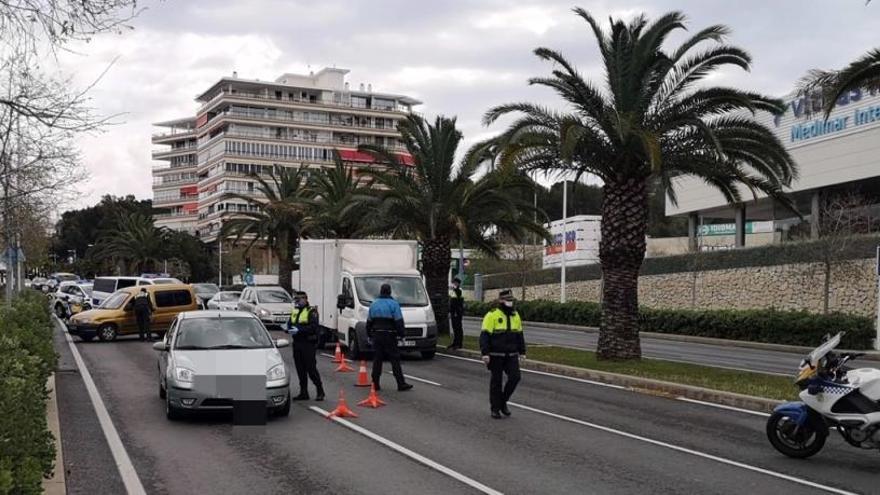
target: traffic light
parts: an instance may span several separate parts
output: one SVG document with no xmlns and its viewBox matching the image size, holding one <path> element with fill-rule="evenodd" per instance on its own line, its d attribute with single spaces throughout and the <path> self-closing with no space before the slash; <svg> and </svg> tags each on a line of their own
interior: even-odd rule
<svg viewBox="0 0 880 495">
<path fill-rule="evenodd" d="M 250 257 L 246 257 L 245 260 L 245 266 L 248 271 L 252 270 L 251 269 L 251 261 Z"/>
</svg>

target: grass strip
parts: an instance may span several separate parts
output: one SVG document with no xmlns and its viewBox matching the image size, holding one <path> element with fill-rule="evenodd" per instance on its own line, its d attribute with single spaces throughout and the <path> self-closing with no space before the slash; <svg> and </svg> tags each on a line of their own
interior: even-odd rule
<svg viewBox="0 0 880 495">
<path fill-rule="evenodd" d="M 788 377 L 752 372 L 731 370 L 700 365 L 644 358 L 630 361 L 602 361 L 597 359 L 595 352 L 563 347 L 543 345 L 529 345 L 528 358 L 532 360 L 581 368 L 665 381 L 704 388 L 778 400 L 789 400 L 796 399 L 797 393 L 793 377 Z M 464 349 L 479 350 L 478 337 L 464 336 Z M 448 336 L 440 336 L 440 345 L 444 346 L 449 344 L 450 340 Z"/>
</svg>

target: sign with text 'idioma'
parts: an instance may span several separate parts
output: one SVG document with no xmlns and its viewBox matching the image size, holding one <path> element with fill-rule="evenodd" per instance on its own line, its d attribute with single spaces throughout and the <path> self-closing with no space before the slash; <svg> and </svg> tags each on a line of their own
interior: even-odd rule
<svg viewBox="0 0 880 495">
<path fill-rule="evenodd" d="M 717 224 L 701 225 L 698 230 L 698 236 L 713 236 L 734 235 L 736 231 L 736 227 L 735 223 L 727 223 L 723 224 Z M 768 233 L 774 232 L 774 221 L 759 221 L 757 222 L 745 222 L 745 234 Z"/>
</svg>

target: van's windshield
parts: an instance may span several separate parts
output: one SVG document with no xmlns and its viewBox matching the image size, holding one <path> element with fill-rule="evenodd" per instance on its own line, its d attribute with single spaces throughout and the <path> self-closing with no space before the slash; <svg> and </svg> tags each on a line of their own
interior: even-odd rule
<svg viewBox="0 0 880 495">
<path fill-rule="evenodd" d="M 417 277 L 355 277 L 355 283 L 358 299 L 362 305 L 369 305 L 377 298 L 382 284 L 388 283 L 392 289 L 392 297 L 403 307 L 422 307 L 428 305 L 428 299 L 421 279 Z"/>
<path fill-rule="evenodd" d="M 101 309 L 109 309 L 113 310 L 121 308 L 128 298 L 129 294 L 126 292 L 118 292 L 113 294 L 104 301 L 99 307 Z"/>
</svg>

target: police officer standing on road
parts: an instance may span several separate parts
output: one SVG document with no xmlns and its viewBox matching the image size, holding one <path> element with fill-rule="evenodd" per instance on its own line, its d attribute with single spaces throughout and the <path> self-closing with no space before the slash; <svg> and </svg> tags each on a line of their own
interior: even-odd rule
<svg viewBox="0 0 880 495">
<path fill-rule="evenodd" d="M 295 367 L 299 381 L 299 394 L 291 399 L 296 400 L 309 400 L 308 385 L 309 377 L 316 387 L 316 401 L 323 401 L 325 396 L 320 375 L 317 369 L 316 352 L 316 344 L 320 329 L 317 309 L 310 307 L 308 303 L 308 297 L 305 292 L 299 291 L 295 293 L 294 301 L 295 308 L 288 323 L 288 332 L 292 337 L 292 350 Z"/>
<path fill-rule="evenodd" d="M 452 344 L 447 348 L 452 349 L 462 349 L 463 331 L 462 322 L 464 307 L 460 279 L 456 277 L 452 281 L 453 283 L 449 293 L 449 314 L 453 335 L 453 339 Z"/>
<path fill-rule="evenodd" d="M 498 307 L 489 311 L 484 317 L 480 337 L 480 348 L 483 361 L 491 372 L 490 387 L 490 406 L 492 418 L 501 419 L 501 414 L 511 416 L 507 403 L 520 380 L 519 360 L 526 358 L 526 347 L 520 315 L 514 308 L 514 299 L 510 289 L 500 291 Z M 502 386 L 503 373 L 507 375 L 507 382 Z"/>
<path fill-rule="evenodd" d="M 133 305 L 139 332 L 139 340 L 143 340 L 153 341 L 152 333 L 150 329 L 150 323 L 154 307 L 147 291 L 146 288 L 142 288 L 134 300 Z"/>
<path fill-rule="evenodd" d="M 404 391 L 414 388 L 405 382 L 400 363 L 400 355 L 397 345 L 397 338 L 404 338 L 404 322 L 400 306 L 392 297 L 391 286 L 386 283 L 381 285 L 379 297 L 370 305 L 366 326 L 368 336 L 372 341 L 374 356 L 372 372 L 372 381 L 376 390 L 380 390 L 380 382 L 383 360 L 386 356 L 391 362 L 393 373 L 396 379 L 399 391 Z"/>
</svg>

